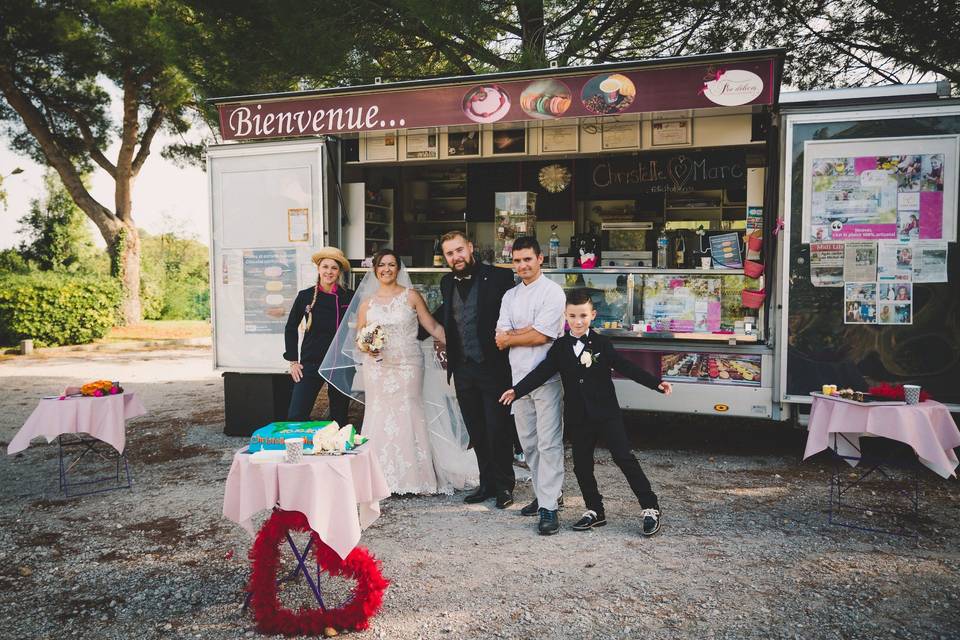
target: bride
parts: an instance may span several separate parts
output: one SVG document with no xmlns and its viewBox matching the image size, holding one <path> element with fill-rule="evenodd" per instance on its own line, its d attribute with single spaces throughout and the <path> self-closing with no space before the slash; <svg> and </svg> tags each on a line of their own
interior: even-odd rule
<svg viewBox="0 0 960 640">
<path fill-rule="evenodd" d="M 439 366 L 430 359 L 426 367 L 420 343 L 417 338 L 419 324 L 438 341 L 444 342 L 444 329 L 430 314 L 421 295 L 414 289 L 396 253 L 387 248 L 374 255 L 373 268 L 359 286 L 320 371 L 337 388 L 366 404 L 362 432 L 368 438 L 393 494 L 428 494 L 445 493 L 478 485 L 478 469 L 474 452 L 465 449 L 465 429 L 456 403 Z M 372 353 L 361 353 L 356 345 L 356 330 L 378 324 L 385 335 L 383 350 Z"/>
</svg>

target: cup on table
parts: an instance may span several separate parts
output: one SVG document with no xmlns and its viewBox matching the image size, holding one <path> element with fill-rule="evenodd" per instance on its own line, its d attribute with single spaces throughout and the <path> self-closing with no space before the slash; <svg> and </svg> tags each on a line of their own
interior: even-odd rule
<svg viewBox="0 0 960 640">
<path fill-rule="evenodd" d="M 919 404 L 921 387 L 918 385 L 903 385 L 904 390 L 905 400 L 908 405 L 915 405 Z"/>
<path fill-rule="evenodd" d="M 291 463 L 298 463 L 302 462 L 303 454 L 304 441 L 302 437 L 298 437 L 296 438 L 286 438 L 284 441 L 286 452 L 286 462 Z"/>
<path fill-rule="evenodd" d="M 710 269 L 712 265 L 712 258 L 708 256 L 704 256 L 706 257 L 701 257 L 701 269 Z"/>
</svg>

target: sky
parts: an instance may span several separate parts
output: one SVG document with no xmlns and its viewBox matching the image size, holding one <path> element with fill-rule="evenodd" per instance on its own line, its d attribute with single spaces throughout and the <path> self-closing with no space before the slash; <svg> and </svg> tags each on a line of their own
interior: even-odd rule
<svg viewBox="0 0 960 640">
<path fill-rule="evenodd" d="M 160 156 L 161 149 L 175 139 L 160 132 L 151 144 L 151 152 L 134 184 L 133 195 L 133 218 L 139 228 L 152 233 L 174 232 L 198 239 L 206 245 L 209 241 L 209 228 L 206 174 L 202 169 L 193 167 L 181 169 Z M 5 176 L 3 184 L 8 196 L 8 203 L 5 211 L 0 204 L 0 249 L 16 246 L 21 240 L 17 230 L 19 226 L 17 220 L 29 211 L 30 201 L 41 196 L 44 167 L 10 150 L 8 138 L 0 136 L 0 175 Z M 92 177 L 92 196 L 110 210 L 114 209 L 114 180 L 98 166 Z M 116 160 L 120 140 L 115 140 L 105 155 L 112 161 Z M 104 246 L 101 234 L 90 222 L 92 237 L 99 245 Z M 9 176 L 16 167 L 23 168 L 23 174 Z M 120 102 L 114 98 L 114 111 Z"/>
</svg>

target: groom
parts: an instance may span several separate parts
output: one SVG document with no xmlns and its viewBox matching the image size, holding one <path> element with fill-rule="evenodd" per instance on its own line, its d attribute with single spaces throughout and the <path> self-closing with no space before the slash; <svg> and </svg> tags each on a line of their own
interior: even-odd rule
<svg viewBox="0 0 960 640">
<path fill-rule="evenodd" d="M 499 350 L 495 342 L 495 330 L 502 298 L 514 285 L 512 270 L 477 263 L 473 258 L 474 247 L 462 231 L 453 230 L 441 237 L 441 250 L 452 272 L 441 278 L 442 305 L 432 314 L 445 328 L 448 380 L 452 374 L 458 401 L 478 462 L 480 483 L 478 489 L 464 498 L 465 503 L 478 503 L 495 496 L 497 508 L 504 509 L 512 504 L 515 479 L 513 468 L 513 428 L 508 409 L 499 403 L 500 395 L 512 386 L 509 360 L 506 353 Z"/>
</svg>

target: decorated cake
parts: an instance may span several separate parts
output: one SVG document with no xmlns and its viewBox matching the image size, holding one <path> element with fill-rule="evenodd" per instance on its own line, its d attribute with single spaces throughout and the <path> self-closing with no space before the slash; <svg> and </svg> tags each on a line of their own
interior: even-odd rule
<svg viewBox="0 0 960 640">
<path fill-rule="evenodd" d="M 255 453 L 260 451 L 285 450 L 284 440 L 290 438 L 304 438 L 304 453 L 308 455 L 319 451 L 348 450 L 366 442 L 366 438 L 357 434 L 352 424 L 341 428 L 336 421 L 308 421 L 306 422 L 274 422 L 258 429 L 251 435 L 248 453 Z"/>
</svg>

